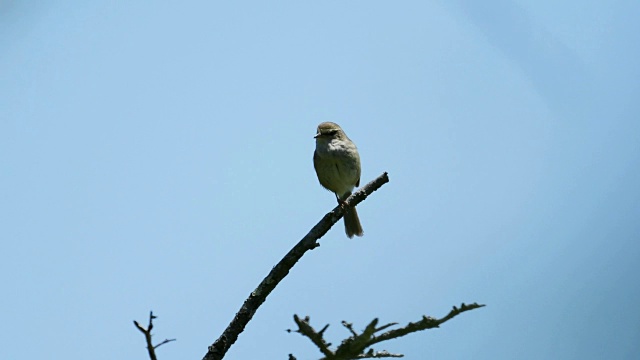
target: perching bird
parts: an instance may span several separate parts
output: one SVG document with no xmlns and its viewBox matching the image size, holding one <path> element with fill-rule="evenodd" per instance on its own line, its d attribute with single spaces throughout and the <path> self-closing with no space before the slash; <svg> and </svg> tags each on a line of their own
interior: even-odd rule
<svg viewBox="0 0 640 360">
<path fill-rule="evenodd" d="M 339 125 L 331 122 L 324 122 L 318 125 L 316 138 L 316 148 L 314 154 L 314 167 L 321 185 L 327 189 L 335 193 L 337 200 L 341 205 L 351 195 L 353 191 L 360 184 L 361 168 L 359 153 L 355 145 L 346 135 Z M 350 238 L 364 235 L 355 207 L 345 207 L 344 220 L 346 234 Z"/>
</svg>

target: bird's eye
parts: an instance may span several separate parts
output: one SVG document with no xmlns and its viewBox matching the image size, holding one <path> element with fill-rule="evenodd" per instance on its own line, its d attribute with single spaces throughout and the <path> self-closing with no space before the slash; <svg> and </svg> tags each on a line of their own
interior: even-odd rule
<svg viewBox="0 0 640 360">
<path fill-rule="evenodd" d="M 336 134 L 337 132 L 337 130 L 333 129 L 335 130 L 329 130 L 327 133 L 327 135 L 332 136 Z"/>
</svg>

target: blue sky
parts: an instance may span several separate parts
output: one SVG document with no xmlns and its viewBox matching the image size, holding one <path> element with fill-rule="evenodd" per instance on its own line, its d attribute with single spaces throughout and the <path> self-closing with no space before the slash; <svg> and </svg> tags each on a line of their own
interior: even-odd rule
<svg viewBox="0 0 640 360">
<path fill-rule="evenodd" d="M 321 356 L 307 339 L 284 331 L 294 327 L 292 314 L 309 315 L 317 328 L 330 323 L 327 338 L 335 343 L 349 334 L 339 324 L 344 319 L 360 328 L 377 316 L 381 322 L 410 322 L 426 315 L 441 317 L 460 302 L 480 302 L 489 306 L 463 315 L 435 330 L 414 334 L 375 348 L 404 353 L 407 359 L 619 359 L 640 357 L 640 185 L 640 26 L 638 1 L 535 1 L 417 1 L 229 2 L 53 1 L 0 1 L 0 284 L 2 295 L 0 358 L 146 359 L 143 338 L 130 321 L 146 321 L 149 309 L 157 313 L 155 339 L 178 338 L 158 350 L 160 359 L 199 359 L 227 325 L 243 301 L 270 269 L 336 202 L 318 183 L 311 163 L 316 125 L 323 121 L 339 122 L 361 152 L 364 184 L 387 170 L 392 181 L 358 207 L 366 236 L 348 241 L 340 225 L 331 230 L 274 291 L 226 357 L 230 359 L 285 359 L 289 352 L 304 360 Z"/>
</svg>

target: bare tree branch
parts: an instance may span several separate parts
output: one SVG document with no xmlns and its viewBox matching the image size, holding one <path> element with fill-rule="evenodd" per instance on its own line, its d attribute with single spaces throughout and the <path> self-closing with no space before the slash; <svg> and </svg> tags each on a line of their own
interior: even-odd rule
<svg viewBox="0 0 640 360">
<path fill-rule="evenodd" d="M 136 321 L 133 321 L 135 326 L 139 330 L 144 334 L 145 338 L 150 359 L 153 360 L 158 360 L 155 353 L 155 349 L 162 345 L 177 339 L 166 339 L 160 343 L 154 346 L 152 343 L 152 336 L 151 331 L 153 327 L 153 319 L 158 318 L 152 314 L 154 313 L 151 310 L 149 317 L 149 322 L 147 328 L 145 328 Z"/>
<path fill-rule="evenodd" d="M 440 319 L 425 316 L 419 321 L 414 323 L 410 323 L 401 328 L 388 331 L 377 336 L 375 334 L 397 323 L 393 323 L 377 327 L 378 319 L 372 320 L 361 334 L 357 334 L 350 323 L 343 321 L 343 325 L 350 331 L 352 335 L 341 342 L 337 349 L 331 350 L 323 337 L 323 333 L 327 326 L 325 326 L 321 332 L 316 332 L 309 323 L 309 316 L 301 320 L 297 315 L 294 315 L 294 320 L 298 326 L 298 330 L 295 331 L 310 339 L 320 350 L 324 356 L 321 360 L 346 360 L 372 358 L 403 357 L 403 354 L 393 354 L 386 351 L 375 351 L 371 348 L 365 352 L 366 349 L 377 343 L 404 336 L 411 333 L 427 329 L 436 328 L 441 324 L 449 320 L 463 312 L 486 306 L 475 303 L 468 305 L 463 303 L 459 308 L 454 306 L 453 308 L 447 315 Z"/>
<path fill-rule="evenodd" d="M 321 245 L 316 241 L 326 234 L 330 228 L 340 220 L 344 214 L 344 207 L 339 205 L 330 212 L 303 237 L 280 261 L 249 296 L 231 322 L 221 335 L 208 349 L 203 360 L 219 360 L 223 358 L 228 350 L 235 342 L 255 313 L 271 292 L 284 278 L 306 252 Z M 355 206 L 364 200 L 372 193 L 390 180 L 386 172 L 351 195 L 345 202 L 345 206 Z"/>
<path fill-rule="evenodd" d="M 408 323 L 405 327 L 388 331 L 372 339 L 371 344 L 373 344 L 404 336 L 409 333 L 428 329 L 437 328 L 443 323 L 464 312 L 486 306 L 483 304 L 474 303 L 469 305 L 462 303 L 460 308 L 454 307 L 446 316 L 440 319 L 436 319 L 431 317 L 425 316 L 419 321 L 415 323 Z"/>
</svg>

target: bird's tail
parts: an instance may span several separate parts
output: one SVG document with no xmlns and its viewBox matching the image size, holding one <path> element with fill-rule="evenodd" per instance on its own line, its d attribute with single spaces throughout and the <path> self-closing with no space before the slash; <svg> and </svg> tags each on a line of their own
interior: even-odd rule
<svg viewBox="0 0 640 360">
<path fill-rule="evenodd" d="M 345 231 L 348 237 L 351 238 L 355 235 L 356 236 L 363 236 L 363 230 L 355 207 L 348 206 L 345 208 L 344 217 Z"/>
</svg>

